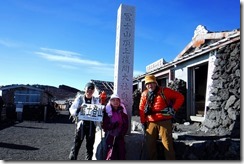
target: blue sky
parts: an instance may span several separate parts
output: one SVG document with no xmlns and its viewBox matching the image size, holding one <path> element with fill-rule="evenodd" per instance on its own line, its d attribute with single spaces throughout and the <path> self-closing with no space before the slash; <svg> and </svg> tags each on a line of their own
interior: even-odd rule
<svg viewBox="0 0 244 164">
<path fill-rule="evenodd" d="M 162 58 L 168 62 L 173 61 L 176 56 L 182 51 L 191 40 L 198 25 L 203 25 L 210 31 L 228 31 L 240 28 L 240 1 L 234 0 L 156 0 L 152 1 L 146 0 L 0 0 L 0 85 L 21 84 L 36 84 L 58 86 L 63 84 L 83 90 L 86 83 L 92 79 L 96 80 L 113 81 L 114 77 L 113 69 L 114 65 L 117 13 L 120 4 L 123 4 L 135 6 L 136 10 L 134 58 L 134 76 L 145 73 L 146 66 Z"/>
</svg>

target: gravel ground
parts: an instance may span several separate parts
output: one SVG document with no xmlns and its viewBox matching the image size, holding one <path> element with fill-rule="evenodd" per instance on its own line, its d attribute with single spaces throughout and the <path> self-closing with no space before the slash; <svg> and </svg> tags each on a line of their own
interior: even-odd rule
<svg viewBox="0 0 244 164">
<path fill-rule="evenodd" d="M 14 125 L 7 127 L 0 126 L 0 159 L 6 161 L 31 161 L 35 160 L 42 161 L 47 161 L 68 160 L 68 156 L 73 142 L 75 126 L 72 122 L 67 119 L 60 119 L 58 123 L 48 123 L 32 121 L 24 121 L 19 123 L 15 123 Z M 85 140 L 84 140 L 81 148 L 79 153 L 78 160 L 85 160 Z"/>
<path fill-rule="evenodd" d="M 15 162 L 28 161 L 69 161 L 68 158 L 70 150 L 73 144 L 75 125 L 68 119 L 69 115 L 61 115 L 59 119 L 49 123 L 33 121 L 24 121 L 19 123 L 15 122 L 14 124 L 0 125 L 0 160 Z M 134 134 L 126 137 L 126 141 L 129 143 L 133 142 L 135 146 L 127 143 L 128 151 L 127 156 L 129 160 L 135 158 L 135 154 L 140 152 L 141 140 L 143 136 L 138 134 Z M 85 155 L 86 149 L 85 147 L 86 141 L 84 140 L 80 149 L 78 159 L 76 160 L 85 160 Z M 94 152 L 100 140 L 100 131 L 96 134 L 98 138 L 97 138 L 94 145 Z M 134 121 L 138 122 L 138 117 L 133 117 Z M 94 157 L 93 160 L 97 160 Z"/>
<path fill-rule="evenodd" d="M 68 161 L 69 153 L 73 143 L 74 136 L 75 124 L 70 121 L 67 115 L 61 115 L 53 121 L 49 123 L 33 121 L 24 121 L 19 123 L 17 122 L 11 125 L 7 124 L 0 124 L 0 160 L 17 162 L 24 161 Z M 134 143 L 132 144 L 127 144 L 127 159 L 134 160 L 138 155 L 141 149 L 142 135 L 139 135 L 140 131 L 139 133 L 133 134 L 125 138 L 128 143 Z M 180 124 L 176 124 L 175 130 L 179 132 L 192 131 L 196 131 L 198 128 L 198 124 L 194 124 L 187 126 Z M 85 145 L 85 139 L 82 144 L 81 148 L 79 152 L 78 160 L 85 160 Z M 132 117 L 133 120 L 140 130 L 139 117 Z M 95 148 L 99 141 L 100 140 L 96 140 L 94 147 Z M 100 138 L 100 133 L 98 133 L 99 136 Z"/>
</svg>

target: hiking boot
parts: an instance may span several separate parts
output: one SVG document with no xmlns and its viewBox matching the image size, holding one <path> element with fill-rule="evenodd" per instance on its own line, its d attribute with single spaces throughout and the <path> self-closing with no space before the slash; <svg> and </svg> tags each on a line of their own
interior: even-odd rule
<svg viewBox="0 0 244 164">
<path fill-rule="evenodd" d="M 70 159 L 68 160 L 77 160 L 77 154 L 76 156 L 74 151 L 71 151 L 68 158 Z"/>
</svg>

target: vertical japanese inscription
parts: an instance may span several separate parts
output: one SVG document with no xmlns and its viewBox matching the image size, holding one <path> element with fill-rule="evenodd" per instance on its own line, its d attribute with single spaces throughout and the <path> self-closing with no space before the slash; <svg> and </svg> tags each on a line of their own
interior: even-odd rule
<svg viewBox="0 0 244 164">
<path fill-rule="evenodd" d="M 122 99 L 128 111 L 129 116 L 131 116 L 132 110 L 132 105 L 133 99 L 132 101 L 133 83 L 133 75 L 134 53 L 134 42 L 135 20 L 135 7 L 122 4 L 121 4 L 118 10 L 117 20 L 116 43 L 115 61 L 114 80 L 114 92 L 118 93 L 119 95 Z"/>
</svg>

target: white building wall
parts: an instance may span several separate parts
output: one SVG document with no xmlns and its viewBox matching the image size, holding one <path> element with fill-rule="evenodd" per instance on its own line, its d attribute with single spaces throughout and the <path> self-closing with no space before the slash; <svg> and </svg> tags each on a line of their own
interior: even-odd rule
<svg viewBox="0 0 244 164">
<path fill-rule="evenodd" d="M 180 79 L 186 82 L 187 82 L 187 67 L 185 67 L 181 69 L 177 68 L 179 69 L 175 69 L 175 78 Z"/>
<path fill-rule="evenodd" d="M 178 64 L 175 68 L 175 78 L 181 79 L 185 81 L 187 84 L 188 80 L 188 68 L 195 66 L 196 66 L 203 63 L 208 61 L 209 57 L 209 53 L 205 54 L 207 55 L 203 55 L 197 58 L 195 58 L 191 60 L 189 60 L 183 63 Z"/>
</svg>

